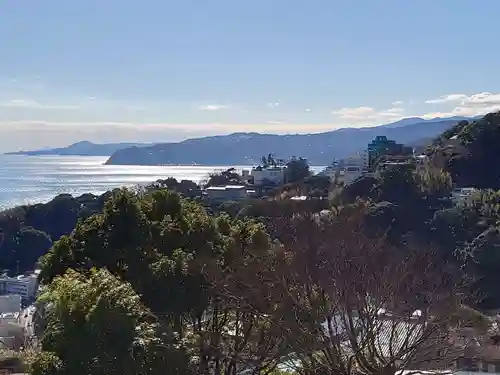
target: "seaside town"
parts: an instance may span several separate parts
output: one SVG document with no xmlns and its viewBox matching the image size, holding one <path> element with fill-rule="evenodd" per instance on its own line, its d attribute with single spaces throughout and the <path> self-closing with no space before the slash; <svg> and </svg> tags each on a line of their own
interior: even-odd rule
<svg viewBox="0 0 500 375">
<path fill-rule="evenodd" d="M 326 182 L 326 186 L 347 187 L 367 177 L 377 177 L 389 170 L 413 170 L 424 169 L 429 162 L 429 156 L 423 153 L 419 154 L 416 149 L 400 144 L 383 136 L 377 136 L 362 152 L 351 157 L 339 160 L 315 174 L 309 171 L 306 160 L 301 158 L 293 158 L 289 161 L 277 159 L 272 155 L 264 156 L 259 166 L 238 173 L 233 169 L 211 175 L 213 184 L 208 183 L 206 187 L 195 192 L 193 196 L 211 204 L 243 201 L 249 199 L 263 198 L 268 199 L 277 191 L 283 192 L 283 187 L 290 183 L 289 176 L 289 168 L 298 168 L 294 182 L 314 179 Z M 20 352 L 28 350 L 37 350 L 40 341 L 36 336 L 35 322 L 37 315 L 41 315 L 35 303 L 38 295 L 39 277 L 40 270 L 11 276 L 4 275 L 0 279 L 0 350 L 10 352 Z M 498 335 L 493 333 L 488 340 L 479 342 L 474 329 L 465 327 L 454 333 L 451 347 L 460 351 L 446 367 L 450 371 L 467 369 L 471 371 L 500 372 L 500 329 Z M 384 336 L 396 326 L 400 329 L 411 331 L 414 324 L 419 325 L 421 312 L 417 309 L 409 322 L 387 312 L 380 312 L 377 318 L 389 325 L 377 334 Z M 457 204 L 472 196 L 476 188 L 454 188 L 449 197 L 450 201 Z M 300 195 L 300 189 L 292 192 L 285 199 L 302 201 L 326 199 L 329 191 L 317 194 Z M 0 366 L 1 373 L 13 373 L 17 365 L 4 361 Z M 430 370 L 444 365 L 436 361 L 427 363 L 421 367 Z M 230 183 L 224 185 L 215 183 L 221 179 Z M 450 145 L 457 142 L 453 139 L 449 139 Z M 328 214 L 329 210 L 323 210 L 321 214 Z M 300 168 L 305 168 L 306 172 L 300 172 Z M 444 350 L 439 347 L 432 350 Z M 237 374 L 245 374 L 245 370 Z"/>
<path fill-rule="evenodd" d="M 31 347 L 37 347 L 33 321 L 36 312 L 35 303 L 38 292 L 38 276 L 39 270 L 32 273 L 21 274 L 14 277 L 10 277 L 6 275 L 0 277 L 0 350 L 6 350 L 19 351 Z"/>
<path fill-rule="evenodd" d="M 344 187 L 349 185 L 363 177 L 376 176 L 388 168 L 416 168 L 424 166 L 429 162 L 427 154 L 416 154 L 417 150 L 399 143 L 384 136 L 376 136 L 363 152 L 354 155 L 334 162 L 316 174 L 314 178 L 323 178 L 334 186 Z M 232 176 L 231 183 L 226 185 L 213 184 L 200 191 L 211 202 L 237 201 L 249 198 L 264 197 L 277 188 L 281 188 L 291 181 L 287 177 L 287 168 L 293 168 L 306 160 L 299 158 L 287 162 L 281 159 L 277 159 L 272 155 L 264 156 L 260 165 L 249 170 L 243 169 L 240 174 L 231 168 L 226 174 L 230 172 Z M 449 198 L 457 201 L 473 194 L 474 187 L 461 187 L 453 190 Z M 303 200 L 313 198 L 303 195 L 293 195 L 288 198 L 295 200 Z M 306 174 L 301 177 L 305 181 L 314 174 Z M 449 145 L 454 145 L 456 140 L 448 140 Z"/>
<path fill-rule="evenodd" d="M 0 375 L 500 375 L 500 90 L 498 35 L 499 1 L 318 1 L 263 0 L 243 1 L 103 1 L 25 0 L 0 3 Z"/>
</svg>

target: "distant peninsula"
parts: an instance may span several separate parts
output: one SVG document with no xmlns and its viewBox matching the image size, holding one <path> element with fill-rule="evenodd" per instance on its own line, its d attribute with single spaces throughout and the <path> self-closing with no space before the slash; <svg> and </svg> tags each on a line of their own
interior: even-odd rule
<svg viewBox="0 0 500 375">
<path fill-rule="evenodd" d="M 150 146 L 150 144 L 131 143 L 119 143 L 97 144 L 87 141 L 81 141 L 66 147 L 58 148 L 27 151 L 10 152 L 5 155 L 25 155 L 30 156 L 49 155 L 72 156 L 110 156 L 114 153 L 125 148 L 146 146 Z"/>
<path fill-rule="evenodd" d="M 400 143 L 415 145 L 435 137 L 459 121 L 468 119 L 464 117 L 454 117 L 427 120 L 420 118 L 407 118 L 394 123 L 368 128 L 347 128 L 316 134 L 303 134 L 285 135 L 250 133 L 240 133 L 191 139 L 174 143 L 163 143 L 145 147 L 133 147 L 123 148 L 113 153 L 106 163 L 112 165 L 249 165 L 259 163 L 261 155 L 271 153 L 285 159 L 295 156 L 305 157 L 313 165 L 328 165 L 336 158 L 342 158 L 365 149 L 370 142 L 378 135 L 385 136 Z"/>
</svg>

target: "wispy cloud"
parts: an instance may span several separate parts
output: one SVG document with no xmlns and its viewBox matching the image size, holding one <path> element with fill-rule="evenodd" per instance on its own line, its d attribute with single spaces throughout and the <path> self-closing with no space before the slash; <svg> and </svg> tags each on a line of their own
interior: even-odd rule
<svg viewBox="0 0 500 375">
<path fill-rule="evenodd" d="M 304 112 L 311 112 L 311 109 L 310 108 L 306 108 L 305 107 Z"/>
<path fill-rule="evenodd" d="M 51 105 L 43 104 L 33 100 L 18 99 L 14 99 L 1 103 L 0 104 L 1 107 L 12 108 L 23 108 L 36 109 L 59 110 L 68 110 L 77 109 L 80 107 L 73 105 Z"/>
<path fill-rule="evenodd" d="M 436 111 L 424 115 L 424 118 L 439 117 L 463 116 L 468 117 L 485 114 L 491 112 L 500 110 L 500 93 L 495 93 L 483 92 L 470 95 L 457 93 L 444 95 L 437 98 L 425 101 L 425 103 L 435 105 L 442 105 L 455 106 L 448 110 Z"/>
<path fill-rule="evenodd" d="M 442 118 L 458 116 L 467 117 L 472 117 L 486 114 L 492 112 L 500 111 L 500 105 L 495 105 L 497 106 L 492 106 L 481 108 L 458 106 L 448 111 L 439 111 L 427 113 L 419 117 L 428 119 L 431 118 Z"/>
<path fill-rule="evenodd" d="M 268 124 L 277 125 L 283 124 L 283 122 L 281 121 L 274 121 L 270 120 L 272 121 L 267 121 Z"/>
<path fill-rule="evenodd" d="M 266 104 L 266 106 L 272 109 L 274 109 L 280 106 L 280 103 L 278 102 L 270 102 Z"/>
<path fill-rule="evenodd" d="M 378 115 L 388 117 L 396 116 L 400 116 L 403 114 L 404 110 L 403 108 L 399 107 L 394 107 L 392 108 L 391 108 L 378 112 Z"/>
<path fill-rule="evenodd" d="M 435 99 L 428 100 L 424 103 L 431 104 L 456 103 L 463 105 L 472 106 L 485 106 L 500 105 L 500 93 L 495 93 L 483 92 L 475 94 L 469 96 L 465 94 L 452 94 L 444 95 L 440 97 Z"/>
<path fill-rule="evenodd" d="M 425 103 L 428 104 L 438 104 L 449 103 L 460 102 L 467 99 L 468 97 L 467 95 L 463 94 L 447 94 L 449 95 L 444 95 L 434 99 L 426 100 Z"/>
<path fill-rule="evenodd" d="M 337 116 L 340 120 L 352 122 L 360 124 L 374 124 L 398 120 L 404 117 L 404 109 L 400 107 L 395 107 L 382 110 L 378 110 L 372 107 L 364 106 L 359 107 L 343 108 L 332 111 L 333 115 Z"/>
<path fill-rule="evenodd" d="M 3 107 L 17 107 L 28 108 L 39 107 L 40 105 L 39 103 L 31 100 L 18 99 L 14 99 L 1 103 L 0 105 Z"/>
<path fill-rule="evenodd" d="M 332 111 L 332 114 L 337 115 L 341 118 L 346 119 L 364 119 L 368 117 L 376 115 L 377 111 L 371 107 L 363 106 L 361 107 L 347 108 L 347 107 Z"/>
<path fill-rule="evenodd" d="M 391 105 L 395 106 L 399 106 L 403 104 L 403 101 L 395 101 L 391 103 L 393 104 Z"/>
<path fill-rule="evenodd" d="M 207 111 L 216 111 L 226 109 L 230 107 L 226 105 L 203 105 L 199 107 L 200 110 Z"/>
</svg>

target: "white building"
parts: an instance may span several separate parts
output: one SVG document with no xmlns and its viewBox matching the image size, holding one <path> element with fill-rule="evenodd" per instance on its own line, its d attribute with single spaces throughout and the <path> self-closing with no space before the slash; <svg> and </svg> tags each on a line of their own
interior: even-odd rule
<svg viewBox="0 0 500 375">
<path fill-rule="evenodd" d="M 276 185 L 280 185 L 284 184 L 285 180 L 285 167 L 272 167 L 266 168 L 258 167 L 252 169 L 251 174 L 253 178 L 254 185 L 259 186 L 263 186 L 272 184 Z"/>
<path fill-rule="evenodd" d="M 28 301 L 34 298 L 37 290 L 38 283 L 37 276 L 34 274 L 26 276 L 21 275 L 14 277 L 0 277 L 0 295 L 20 295 L 23 301 Z"/>
<path fill-rule="evenodd" d="M 345 165 L 330 166 L 321 172 L 321 176 L 322 175 L 329 177 L 330 181 L 333 183 L 348 185 L 365 174 L 365 170 L 363 165 L 349 164 L 343 164 Z"/>
<path fill-rule="evenodd" d="M 291 200 L 298 201 L 303 201 L 307 200 L 307 196 L 294 196 L 290 198 Z"/>
<path fill-rule="evenodd" d="M 11 313 L 15 313 L 21 311 L 21 302 L 22 297 L 19 295 L 2 295 L 4 296 L 0 296 L 0 314 Z"/>
<path fill-rule="evenodd" d="M 345 186 L 350 184 L 354 181 L 359 178 L 363 175 L 363 166 L 359 165 L 345 165 L 344 167 L 340 169 L 339 173 L 336 180 L 337 183 L 341 183 Z"/>
<path fill-rule="evenodd" d="M 225 186 L 211 186 L 205 190 L 207 197 L 213 200 L 220 201 L 230 201 L 241 200 L 247 198 L 248 194 L 245 186 L 239 185 L 229 185 Z"/>
<path fill-rule="evenodd" d="M 340 160 L 325 168 L 320 174 L 328 177 L 332 183 L 342 184 L 347 185 L 367 173 L 368 161 L 367 151 Z"/>
<path fill-rule="evenodd" d="M 368 167 L 368 152 L 365 150 L 364 152 L 353 155 L 341 160 L 341 164 L 355 166 L 353 165 L 359 166 L 363 169 Z"/>
<path fill-rule="evenodd" d="M 0 314 L 0 349 L 18 350 L 21 345 L 23 344 L 26 331 L 24 326 L 20 323 L 20 313 L 18 312 L 16 313 L 8 313 Z"/>
<path fill-rule="evenodd" d="M 8 324 L 20 324 L 20 311 L 13 313 L 6 313 L 0 314 L 0 327 L 1 327 Z"/>
</svg>

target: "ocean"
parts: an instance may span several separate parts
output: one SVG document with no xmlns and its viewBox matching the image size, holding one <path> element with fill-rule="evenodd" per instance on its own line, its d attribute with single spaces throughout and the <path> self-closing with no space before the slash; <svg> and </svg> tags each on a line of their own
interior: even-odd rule
<svg viewBox="0 0 500 375">
<path fill-rule="evenodd" d="M 103 165 L 108 157 L 62 156 L 34 156 L 0 155 L 0 211 L 17 205 L 47 202 L 57 195 L 63 193 L 68 193 L 76 196 L 86 193 L 102 194 L 108 190 L 119 187 L 130 187 L 144 184 L 169 177 L 173 177 L 178 180 L 187 179 L 198 183 L 208 178 L 210 172 L 226 170 L 229 166 L 129 166 Z M 247 166 L 234 166 L 238 170 L 251 167 Z M 311 168 L 316 171 L 321 167 Z"/>
<path fill-rule="evenodd" d="M 48 201 L 58 194 L 67 193 L 74 195 L 80 195 L 86 193 L 102 194 L 108 190 L 119 187 L 131 187 L 169 177 L 173 177 L 179 180 L 186 179 L 191 180 L 197 183 L 207 178 L 210 172 L 227 169 L 227 166 L 127 166 L 103 165 L 108 157 L 62 156 L 34 156 L 0 155 L 0 210 L 23 204 L 39 203 Z M 245 167 L 235 167 L 240 170 Z"/>
</svg>

